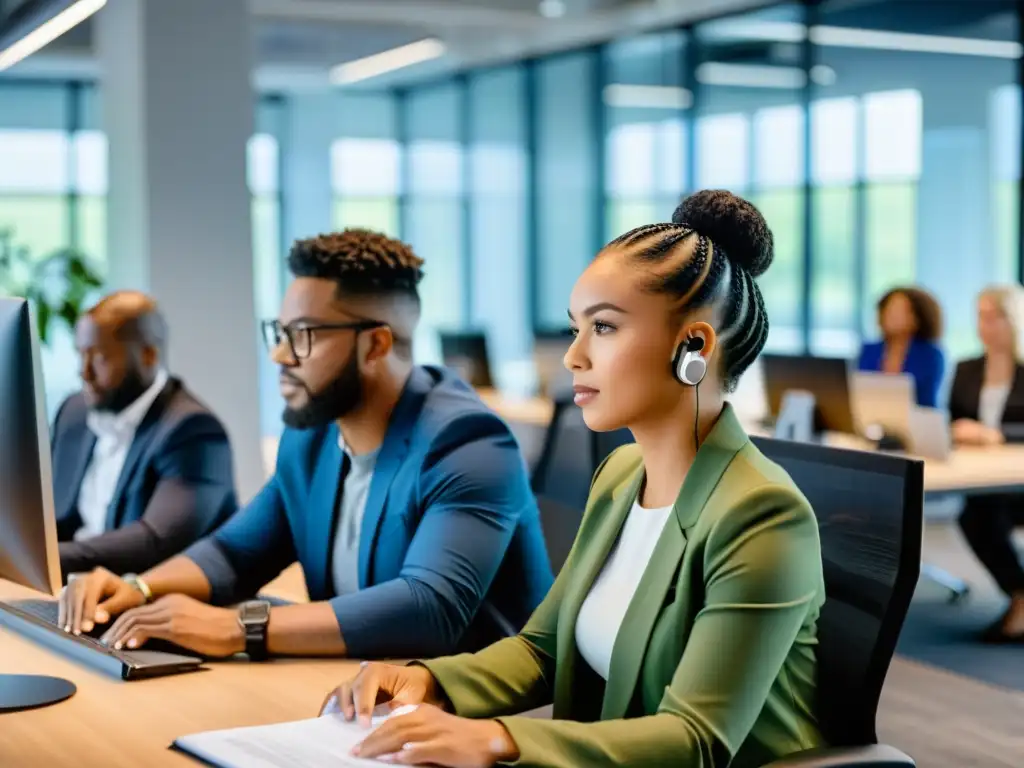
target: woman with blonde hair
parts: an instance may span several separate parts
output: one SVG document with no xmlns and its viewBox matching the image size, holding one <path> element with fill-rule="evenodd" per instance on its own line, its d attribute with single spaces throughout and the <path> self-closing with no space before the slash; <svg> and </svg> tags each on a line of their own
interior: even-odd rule
<svg viewBox="0 0 1024 768">
<path fill-rule="evenodd" d="M 980 294 L 977 305 L 978 336 L 984 348 L 983 356 L 958 363 L 952 387 L 949 407 L 954 439 L 960 445 L 989 446 L 1024 440 L 1024 287 L 1017 285 L 990 287 Z M 1013 528 L 1024 525 L 1024 499 L 1018 495 L 991 495 L 968 498 L 960 518 L 960 526 L 971 548 L 1010 599 L 1010 605 L 1005 615 L 984 633 L 988 642 L 1024 642 L 1024 570 L 1012 543 Z"/>
</svg>

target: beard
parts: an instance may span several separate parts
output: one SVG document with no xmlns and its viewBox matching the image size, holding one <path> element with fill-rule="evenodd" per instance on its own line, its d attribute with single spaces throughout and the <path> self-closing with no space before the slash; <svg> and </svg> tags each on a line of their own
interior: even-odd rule
<svg viewBox="0 0 1024 768">
<path fill-rule="evenodd" d="M 307 402 L 299 408 L 285 407 L 282 417 L 285 426 L 297 429 L 314 429 L 328 424 L 349 414 L 361 405 L 364 398 L 363 383 L 359 373 L 357 358 L 354 349 L 349 360 L 336 378 L 319 393 L 312 392 L 305 383 L 285 371 L 283 375 L 290 381 L 303 388 L 307 394 Z"/>
<path fill-rule="evenodd" d="M 132 404 L 148 389 L 149 386 L 139 370 L 130 369 L 127 370 L 121 383 L 115 388 L 101 394 L 91 408 L 99 412 L 119 413 Z"/>
</svg>

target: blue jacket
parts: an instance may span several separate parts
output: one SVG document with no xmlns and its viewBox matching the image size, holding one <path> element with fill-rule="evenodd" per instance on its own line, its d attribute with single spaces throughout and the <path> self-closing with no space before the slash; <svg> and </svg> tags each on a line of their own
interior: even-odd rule
<svg viewBox="0 0 1024 768">
<path fill-rule="evenodd" d="M 501 636 L 484 601 L 518 630 L 554 583 L 535 503 L 519 448 L 507 425 L 484 405 L 467 385 L 443 369 L 415 368 L 395 409 L 374 468 L 361 529 L 359 549 L 359 592 L 337 596 L 333 590 L 331 561 L 343 464 L 337 425 L 302 431 L 286 429 L 281 440 L 275 474 L 256 497 L 217 532 L 185 553 L 201 567 L 212 585 L 212 603 L 225 604 L 250 597 L 297 559 L 302 565 L 311 601 L 331 601 L 350 657 L 436 656 L 487 644 Z"/>
<path fill-rule="evenodd" d="M 937 407 L 938 397 L 944 374 L 944 355 L 938 345 L 926 341 L 914 340 L 908 349 L 902 371 L 911 375 L 915 382 L 917 405 L 927 407 Z M 859 370 L 881 372 L 883 365 L 885 345 L 883 341 L 865 344 L 862 348 L 858 365 Z"/>
<path fill-rule="evenodd" d="M 87 425 L 87 407 L 81 392 L 68 398 L 57 412 L 51 438 L 54 498 L 61 565 L 65 580 L 68 574 L 102 566 L 116 573 L 143 572 L 185 549 L 228 519 L 237 509 L 230 444 L 222 423 L 200 402 L 192 396 L 177 379 L 171 378 L 150 408 L 134 435 L 107 511 L 105 534 L 78 542 L 72 539 L 83 523 L 77 506 L 80 489 L 97 439 Z"/>
</svg>

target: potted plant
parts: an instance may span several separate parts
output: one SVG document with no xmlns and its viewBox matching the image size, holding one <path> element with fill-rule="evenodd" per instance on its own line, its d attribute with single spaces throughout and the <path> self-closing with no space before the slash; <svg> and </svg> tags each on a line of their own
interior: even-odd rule
<svg viewBox="0 0 1024 768">
<path fill-rule="evenodd" d="M 56 319 L 64 322 L 72 332 L 92 293 L 102 286 L 103 281 L 84 254 L 72 248 L 62 248 L 40 259 L 33 258 L 26 246 L 15 245 L 13 230 L 0 230 L 0 293 L 26 298 L 34 305 L 40 342 L 44 344 L 48 342 L 51 323 Z"/>
</svg>

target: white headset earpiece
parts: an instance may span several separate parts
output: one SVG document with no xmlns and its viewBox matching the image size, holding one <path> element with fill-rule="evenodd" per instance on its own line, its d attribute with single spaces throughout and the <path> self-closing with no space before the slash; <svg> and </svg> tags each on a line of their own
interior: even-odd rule
<svg viewBox="0 0 1024 768">
<path fill-rule="evenodd" d="M 704 339 L 700 336 L 694 336 L 678 346 L 673 363 L 673 371 L 678 381 L 685 385 L 696 386 L 700 384 L 707 372 L 707 362 L 701 353 L 704 347 Z"/>
</svg>

